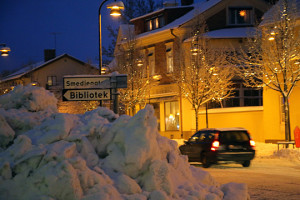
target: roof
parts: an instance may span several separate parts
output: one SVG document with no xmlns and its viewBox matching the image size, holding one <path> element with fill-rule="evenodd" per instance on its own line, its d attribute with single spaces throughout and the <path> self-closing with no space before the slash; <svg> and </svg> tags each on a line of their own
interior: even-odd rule
<svg viewBox="0 0 300 200">
<path fill-rule="evenodd" d="M 85 64 L 84 62 L 73 57 L 67 54 L 64 54 L 45 62 L 40 62 L 26 66 L 19 70 L 5 77 L 0 80 L 0 83 L 3 82 L 11 80 L 17 79 L 29 73 L 41 68 L 58 60 L 64 57 L 67 57 L 76 61 L 77 62 L 82 63 L 80 64 Z"/>
<path fill-rule="evenodd" d="M 130 22 L 136 21 L 136 20 L 144 18 L 150 17 L 154 15 L 162 12 L 166 10 L 176 9 L 183 8 L 189 8 L 193 7 L 192 5 L 188 5 L 186 6 L 181 6 L 167 7 L 159 9 L 150 13 L 148 13 L 144 15 L 131 19 Z"/>
<path fill-rule="evenodd" d="M 124 25 L 120 25 L 119 28 L 119 32 L 118 36 L 121 41 L 130 37 L 131 35 L 131 38 L 134 34 L 134 25 L 126 24 L 122 24 Z"/>
<path fill-rule="evenodd" d="M 247 129 L 240 127 L 232 127 L 230 128 L 205 128 L 198 131 L 247 131 Z"/>
<path fill-rule="evenodd" d="M 280 11 L 280 13 L 283 9 L 283 1 L 285 0 L 280 0 L 266 12 L 263 17 L 263 21 L 259 24 L 262 26 L 274 23 L 274 22 L 279 21 L 281 16 L 280 16 L 278 11 Z M 289 11 L 291 11 L 292 15 L 297 19 L 299 19 L 300 17 L 300 0 L 287 0 L 288 4 Z"/>
<path fill-rule="evenodd" d="M 182 16 L 172 22 L 161 28 L 146 32 L 138 35 L 137 39 L 138 38 L 140 39 L 149 35 L 159 33 L 163 31 L 169 31 L 170 29 L 174 29 L 179 27 L 185 23 L 191 20 L 196 16 L 202 13 L 216 5 L 222 1 L 223 0 L 209 0 L 211 1 L 204 0 L 200 0 L 200 2 L 193 4 L 194 9 Z M 150 13 L 148 14 L 140 17 L 144 17 L 150 15 L 151 15 L 154 13 Z"/>
</svg>

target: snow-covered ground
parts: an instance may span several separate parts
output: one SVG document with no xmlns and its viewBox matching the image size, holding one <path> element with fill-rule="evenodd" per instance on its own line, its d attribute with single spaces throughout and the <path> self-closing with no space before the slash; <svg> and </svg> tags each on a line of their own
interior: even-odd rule
<svg viewBox="0 0 300 200">
<path fill-rule="evenodd" d="M 106 200 L 126 199 L 131 200 L 154 200 L 181 199 L 190 200 L 199 199 L 216 200 L 220 199 L 235 200 L 250 199 L 246 184 L 233 182 L 221 184 L 215 181 L 209 173 L 188 163 L 186 156 L 181 156 L 177 147 L 177 143 L 160 135 L 157 130 L 157 124 L 152 106 L 148 106 L 132 117 L 124 115 L 120 116 L 105 108 L 99 108 L 81 115 L 64 114 L 57 112 L 55 96 L 42 88 L 29 86 L 18 86 L 8 94 L 0 96 L 0 199 L 13 200 L 23 199 L 54 200 L 74 200 L 78 199 L 91 200 L 97 199 Z"/>
<path fill-rule="evenodd" d="M 209 172 L 219 183 L 237 182 L 246 183 L 248 187 L 248 190 L 251 200 L 276 200 L 280 199 L 295 200 L 300 200 L 300 148 L 294 148 L 290 145 L 288 149 L 284 149 L 280 144 L 279 152 L 278 149 L 277 144 L 256 143 L 256 157 L 252 161 L 251 166 L 246 168 L 241 166 L 240 164 L 231 163 L 227 164 L 222 163 L 219 165 L 213 165 L 209 168 L 206 168 L 205 171 Z M 202 167 L 201 163 L 191 163 L 200 168 Z M 177 140 L 179 144 L 183 144 L 183 140 Z"/>
</svg>

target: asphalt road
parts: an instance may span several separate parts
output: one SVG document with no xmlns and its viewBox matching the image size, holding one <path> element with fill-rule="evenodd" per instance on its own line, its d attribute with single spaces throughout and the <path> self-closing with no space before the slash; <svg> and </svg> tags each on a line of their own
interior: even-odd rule
<svg viewBox="0 0 300 200">
<path fill-rule="evenodd" d="M 207 171 L 220 183 L 236 182 L 241 183 L 246 183 L 248 186 L 248 191 L 250 195 L 251 200 L 300 200 L 300 163 L 296 161 L 274 159 L 258 158 L 254 159 L 249 168 L 245 168 L 238 164 L 227 164 L 213 165 L 209 168 L 203 169 Z M 201 167 L 201 163 L 194 163 L 194 165 Z"/>
</svg>

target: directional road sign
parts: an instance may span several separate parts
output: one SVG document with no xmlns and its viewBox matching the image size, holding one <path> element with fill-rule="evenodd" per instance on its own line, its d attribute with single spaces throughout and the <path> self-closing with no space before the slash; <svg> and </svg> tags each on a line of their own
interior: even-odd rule
<svg viewBox="0 0 300 200">
<path fill-rule="evenodd" d="M 106 100 L 110 100 L 111 98 L 111 89 L 76 89 L 72 90 L 68 89 L 69 90 L 64 89 L 63 92 L 63 101 L 91 101 Z"/>
<path fill-rule="evenodd" d="M 109 88 L 111 87 L 110 78 L 111 77 L 103 76 L 98 76 L 100 75 L 95 76 L 89 75 L 91 76 L 66 76 L 63 78 L 64 84 L 64 89 L 102 89 Z"/>
</svg>

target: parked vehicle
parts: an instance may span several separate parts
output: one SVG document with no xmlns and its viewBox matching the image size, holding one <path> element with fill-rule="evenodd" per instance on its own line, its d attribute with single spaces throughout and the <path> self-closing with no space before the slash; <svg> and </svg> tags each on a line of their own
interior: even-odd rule
<svg viewBox="0 0 300 200">
<path fill-rule="evenodd" d="M 239 163 L 241 163 L 243 167 L 249 167 L 251 162 L 255 155 L 255 142 L 251 139 L 250 135 L 246 129 L 242 128 L 218 128 L 214 129 L 210 128 L 208 129 L 202 129 L 194 134 L 188 141 L 185 141 L 185 144 L 179 147 L 180 150 L 183 155 L 187 155 L 190 162 L 201 161 L 204 168 L 210 167 L 211 164 L 215 164 L 219 161 L 233 161 Z"/>
</svg>

